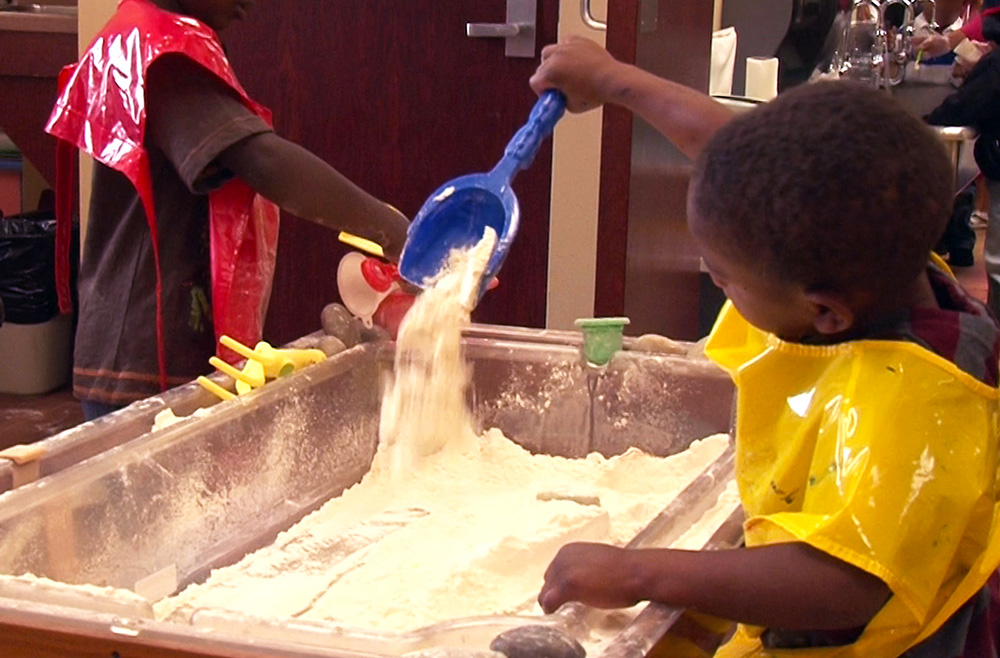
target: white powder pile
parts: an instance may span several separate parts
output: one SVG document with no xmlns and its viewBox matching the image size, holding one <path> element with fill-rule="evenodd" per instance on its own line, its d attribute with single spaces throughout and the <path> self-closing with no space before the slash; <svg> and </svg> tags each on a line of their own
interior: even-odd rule
<svg viewBox="0 0 1000 658">
<path fill-rule="evenodd" d="M 531 454 L 493 429 L 477 438 L 464 400 L 470 375 L 461 354 L 461 329 L 466 325 L 495 236 L 491 231 L 465 258 L 454 255 L 441 278 L 414 305 L 400 329 L 394 377 L 386 388 L 381 415 L 380 444 L 371 469 L 362 481 L 280 536 L 274 543 L 232 566 L 215 571 L 205 584 L 193 586 L 154 607 L 158 618 L 187 619 L 200 608 L 227 609 L 258 617 L 324 620 L 346 626 L 391 631 L 407 631 L 452 618 L 531 611 L 546 567 L 561 545 L 573 541 L 627 542 L 728 446 L 723 434 L 695 443 L 690 450 L 670 458 L 656 458 L 634 449 L 609 459 L 595 453 L 582 460 Z"/>
<path fill-rule="evenodd" d="M 492 429 L 468 452 L 445 450 L 426 458 L 421 469 L 409 474 L 405 486 L 390 486 L 373 470 L 363 481 L 296 525 L 270 545 L 231 567 L 216 570 L 205 585 L 195 586 L 155 606 L 158 617 L 180 610 L 183 617 L 199 607 L 223 608 L 261 617 L 320 619 L 351 626 L 390 630 L 408 630 L 456 617 L 526 611 L 532 607 L 546 566 L 560 546 L 571 541 L 627 542 L 727 446 L 725 434 L 696 443 L 690 450 L 668 459 L 655 458 L 634 449 L 608 460 L 596 454 L 581 460 L 532 455 Z M 596 498 L 600 504 L 579 504 L 574 498 L 589 502 Z"/>
</svg>

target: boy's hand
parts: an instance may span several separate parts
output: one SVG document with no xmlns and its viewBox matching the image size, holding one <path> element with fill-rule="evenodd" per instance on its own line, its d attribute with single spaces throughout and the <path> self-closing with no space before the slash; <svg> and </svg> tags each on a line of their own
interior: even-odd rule
<svg viewBox="0 0 1000 658">
<path fill-rule="evenodd" d="M 538 598 L 539 603 L 546 614 L 552 613 L 567 601 L 578 601 L 597 608 L 617 608 L 630 607 L 641 599 L 630 591 L 636 579 L 631 569 L 630 551 L 609 545 L 590 543 L 573 543 L 562 547 L 549 566 L 544 576 L 544 584 Z"/>
<path fill-rule="evenodd" d="M 914 36 L 911 42 L 911 49 L 915 52 L 922 50 L 924 54 L 923 59 L 929 59 L 943 55 L 952 50 L 952 45 L 948 38 L 944 35 Z"/>
<path fill-rule="evenodd" d="M 541 64 L 529 81 L 532 89 L 539 94 L 548 89 L 555 88 L 563 92 L 567 98 L 567 110 L 578 113 L 597 108 L 611 99 L 616 78 L 615 71 L 623 65 L 616 60 L 603 48 L 591 40 L 576 35 L 561 43 L 547 46 L 541 51 Z"/>
</svg>

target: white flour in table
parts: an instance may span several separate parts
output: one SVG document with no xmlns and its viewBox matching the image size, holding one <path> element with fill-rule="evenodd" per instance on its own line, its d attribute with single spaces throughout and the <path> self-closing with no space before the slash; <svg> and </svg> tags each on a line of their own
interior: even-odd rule
<svg viewBox="0 0 1000 658">
<path fill-rule="evenodd" d="M 453 257 L 444 275 L 418 299 L 401 327 L 394 379 L 387 387 L 383 401 L 379 448 L 371 469 L 362 481 L 283 534 L 273 543 L 232 566 L 215 571 L 205 584 L 192 586 L 154 606 L 159 618 L 186 619 L 199 608 L 227 609 L 259 617 L 324 620 L 352 627 L 402 632 L 457 617 L 531 611 L 546 567 L 560 546 L 570 541 L 607 541 L 624 544 L 726 448 L 729 438 L 723 434 L 697 442 L 687 451 L 669 458 L 654 457 L 633 449 L 608 460 L 597 453 L 580 460 L 531 454 L 493 429 L 476 437 L 465 401 L 469 373 L 460 351 L 460 332 L 467 324 L 483 268 L 496 235 L 485 238 L 467 258 Z"/>
</svg>

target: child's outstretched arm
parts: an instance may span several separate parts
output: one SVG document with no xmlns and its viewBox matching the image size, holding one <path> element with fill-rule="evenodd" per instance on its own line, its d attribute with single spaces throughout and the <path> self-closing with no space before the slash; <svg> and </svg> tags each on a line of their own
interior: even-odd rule
<svg viewBox="0 0 1000 658">
<path fill-rule="evenodd" d="M 667 549 L 624 549 L 602 544 L 575 543 L 563 547 L 548 568 L 538 602 L 548 614 L 567 601 L 579 601 L 592 606 L 605 608 L 626 607 L 647 599 L 676 607 L 683 607 L 730 620 L 784 630 L 826 630 L 851 629 L 865 626 L 885 603 L 891 591 L 879 578 L 800 542 L 720 551 L 683 551 Z"/>
<path fill-rule="evenodd" d="M 914 37 L 911 43 L 911 47 L 914 52 L 919 51 L 923 51 L 924 57 L 929 58 L 937 57 L 952 51 L 963 41 L 967 38 L 961 30 L 955 30 L 943 35 L 934 35 L 918 36 Z"/>
<path fill-rule="evenodd" d="M 184 56 L 166 54 L 149 67 L 147 89 L 147 142 L 161 150 L 192 192 L 208 192 L 235 175 L 260 194 L 293 214 L 335 228 L 352 232 L 381 244 L 390 258 L 397 258 L 404 244 L 408 222 L 401 214 L 362 190 L 308 150 L 278 136 L 214 75 Z"/>
<path fill-rule="evenodd" d="M 405 242 L 408 221 L 401 213 L 367 193 L 308 150 L 273 133 L 260 133 L 235 143 L 220 154 L 219 162 L 260 194 L 292 214 L 336 229 L 348 231 L 381 244 L 387 257 L 397 260 Z"/>
<path fill-rule="evenodd" d="M 567 96 L 567 107 L 572 112 L 582 112 L 610 103 L 620 105 L 642 117 L 692 159 L 696 157 L 706 143 L 719 128 L 732 118 L 732 113 L 709 96 L 616 60 L 598 44 L 581 37 L 573 37 L 563 43 L 546 46 L 542 51 L 542 62 L 529 82 L 537 94 L 549 88 L 557 88 Z"/>
</svg>

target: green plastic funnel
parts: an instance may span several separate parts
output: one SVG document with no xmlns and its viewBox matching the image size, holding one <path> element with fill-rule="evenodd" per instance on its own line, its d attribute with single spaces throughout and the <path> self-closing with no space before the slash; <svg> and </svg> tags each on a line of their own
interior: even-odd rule
<svg viewBox="0 0 1000 658">
<path fill-rule="evenodd" d="M 622 348 L 624 327 L 631 321 L 626 317 L 609 317 L 607 318 L 597 318 L 577 319 L 574 324 L 582 330 L 584 342 L 583 347 L 584 356 L 588 363 L 598 366 L 602 366 L 608 363 L 614 354 Z"/>
</svg>

